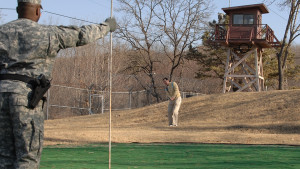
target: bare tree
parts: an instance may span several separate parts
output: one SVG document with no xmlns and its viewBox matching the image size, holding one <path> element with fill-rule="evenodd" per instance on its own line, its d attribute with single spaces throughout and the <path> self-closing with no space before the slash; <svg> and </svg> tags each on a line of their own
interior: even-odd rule
<svg viewBox="0 0 300 169">
<path fill-rule="evenodd" d="M 56 84 L 64 85 L 89 89 L 101 90 L 102 91 L 106 89 L 108 84 L 107 81 L 108 77 L 107 66 L 107 59 L 106 52 L 105 48 L 108 48 L 108 43 L 106 42 L 103 44 L 94 43 L 81 47 L 77 48 L 73 48 L 66 50 L 61 51 L 60 54 L 55 63 L 53 71 L 53 83 Z"/>
<path fill-rule="evenodd" d="M 132 74 L 144 73 L 149 79 L 147 84 L 141 82 L 141 79 L 137 79 L 145 89 L 151 91 L 152 96 L 156 97 L 157 101 L 161 100 L 157 87 L 155 75 L 155 72 L 158 67 L 164 67 L 171 80 L 175 70 L 183 63 L 184 54 L 190 44 L 195 43 L 201 40 L 201 33 L 205 19 L 209 17 L 209 6 L 211 1 L 199 0 L 128 0 L 118 0 L 121 5 L 119 11 L 124 13 L 123 23 L 120 24 L 119 37 L 123 39 L 131 45 L 131 52 L 128 66 L 126 70 L 130 70 Z M 168 58 L 167 62 L 162 58 L 160 57 Z"/>
<path fill-rule="evenodd" d="M 155 43 L 159 40 L 160 32 L 154 26 L 154 11 L 158 5 L 160 1 L 154 0 L 118 0 L 121 5 L 119 11 L 124 13 L 125 15 L 123 19 L 124 22 L 120 24 L 120 28 L 118 33 L 119 37 L 126 41 L 131 45 L 131 49 L 128 67 L 125 69 L 134 75 L 138 73 L 142 73 L 146 75 L 150 79 L 148 84 L 141 82 L 146 80 L 144 79 L 140 79 L 136 76 L 134 76 L 140 83 L 145 90 L 150 91 L 153 96 L 157 99 L 157 103 L 161 98 L 157 91 L 156 80 L 155 82 L 154 75 L 155 63 L 159 61 L 155 57 L 154 51 Z"/>
<path fill-rule="evenodd" d="M 163 50 L 165 54 L 169 60 L 170 68 L 169 77 L 171 81 L 174 72 L 177 67 L 182 64 L 185 53 L 188 48 L 191 44 L 199 42 L 201 39 L 203 28 L 210 14 L 210 9 L 211 0 L 164 0 L 159 3 L 160 8 L 155 14 L 158 19 L 157 26 L 160 26 L 163 32 L 163 36 L 161 36 L 160 43 L 162 44 Z"/>
<path fill-rule="evenodd" d="M 277 54 L 278 65 L 279 81 L 278 89 L 283 91 L 284 74 L 285 68 L 286 70 L 287 59 L 289 55 L 290 48 L 293 42 L 300 34 L 300 25 L 298 16 L 299 12 L 300 2 L 299 0 L 283 0 L 277 4 L 283 8 L 289 7 L 289 16 L 286 27 L 282 42 L 282 46 Z M 274 0 L 273 0 L 269 3 L 274 3 L 278 1 Z"/>
</svg>

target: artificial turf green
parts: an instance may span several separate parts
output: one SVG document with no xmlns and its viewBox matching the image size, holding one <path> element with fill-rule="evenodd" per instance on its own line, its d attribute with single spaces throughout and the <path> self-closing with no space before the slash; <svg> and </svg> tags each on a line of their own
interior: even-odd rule
<svg viewBox="0 0 300 169">
<path fill-rule="evenodd" d="M 290 146 L 256 145 L 227 145 L 205 144 L 112 144 L 112 169 L 300 169 L 300 147 Z M 44 148 L 41 161 L 41 169 L 51 168 L 60 169 L 103 169 L 108 168 L 108 146 L 104 144 L 98 144 L 96 145 L 89 145 L 85 146 L 64 148 L 60 147 L 48 147 Z"/>
</svg>

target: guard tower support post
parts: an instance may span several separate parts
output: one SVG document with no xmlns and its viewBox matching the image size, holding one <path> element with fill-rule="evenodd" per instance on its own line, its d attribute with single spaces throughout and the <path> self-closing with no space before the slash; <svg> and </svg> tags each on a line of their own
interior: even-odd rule
<svg viewBox="0 0 300 169">
<path fill-rule="evenodd" d="M 264 85 L 263 65 L 262 58 L 262 49 L 257 47 L 254 47 L 254 48 L 243 55 L 239 55 L 234 52 L 234 50 L 229 48 L 227 53 L 227 57 L 224 76 L 223 89 L 223 93 L 229 92 L 252 91 L 256 91 L 260 92 L 265 90 Z"/>
</svg>

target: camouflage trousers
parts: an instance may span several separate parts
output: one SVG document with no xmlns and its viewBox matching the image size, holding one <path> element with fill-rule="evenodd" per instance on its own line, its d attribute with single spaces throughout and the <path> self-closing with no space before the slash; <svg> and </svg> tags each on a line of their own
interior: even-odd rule
<svg viewBox="0 0 300 169">
<path fill-rule="evenodd" d="M 35 109 L 33 110 L 26 107 L 28 103 L 27 95 L 23 95 L 14 93 L 7 92 L 5 93 L 0 93 L 0 169 L 38 169 L 39 167 L 42 149 L 43 138 L 44 128 L 44 116 L 42 111 L 41 104 Z"/>
</svg>

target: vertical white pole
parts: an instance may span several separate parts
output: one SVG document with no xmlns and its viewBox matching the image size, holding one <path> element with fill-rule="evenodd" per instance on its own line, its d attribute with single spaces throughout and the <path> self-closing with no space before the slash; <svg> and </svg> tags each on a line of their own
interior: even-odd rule
<svg viewBox="0 0 300 169">
<path fill-rule="evenodd" d="M 109 70 L 110 74 L 109 72 L 109 99 L 110 97 L 109 102 L 109 169 L 111 169 L 111 131 L 112 125 L 111 127 L 112 115 L 111 111 L 112 109 L 112 48 L 113 46 L 112 41 L 112 31 L 110 34 L 110 55 Z M 111 19 L 113 16 L 113 0 L 111 0 Z"/>
</svg>

